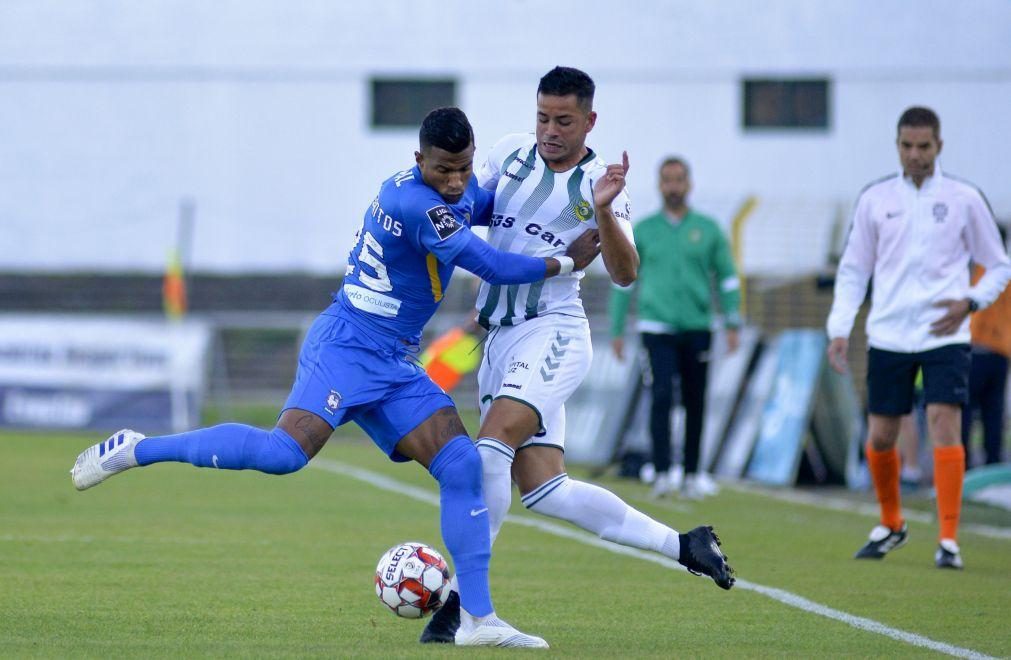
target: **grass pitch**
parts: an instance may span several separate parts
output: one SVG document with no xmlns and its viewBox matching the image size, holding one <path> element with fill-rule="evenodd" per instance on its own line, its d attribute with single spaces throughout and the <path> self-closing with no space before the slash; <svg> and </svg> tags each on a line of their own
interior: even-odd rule
<svg viewBox="0 0 1011 660">
<path fill-rule="evenodd" d="M 317 467 L 281 478 L 248 472 L 215 472 L 172 463 L 132 470 L 88 491 L 74 491 L 67 473 L 79 451 L 98 439 L 82 435 L 2 433 L 0 447 L 0 657 L 448 657 L 502 655 L 503 651 L 420 646 L 416 641 L 424 622 L 397 619 L 378 603 L 371 582 L 376 560 L 391 544 L 419 539 L 443 550 L 435 506 Z M 652 516 L 683 530 L 704 523 L 715 524 L 742 584 L 726 593 L 709 580 L 521 525 L 507 523 L 496 543 L 492 568 L 493 595 L 499 614 L 520 628 L 545 637 L 553 647 L 540 657 L 929 657 L 939 652 L 778 602 L 760 591 L 769 586 L 832 610 L 981 655 L 1011 656 L 1006 610 L 1011 606 L 1011 539 L 961 534 L 966 571 L 939 571 L 933 565 L 937 526 L 910 522 L 910 543 L 881 562 L 857 562 L 850 558 L 875 521 L 867 515 L 788 503 L 757 493 L 726 489 L 719 497 L 699 503 L 649 500 L 644 485 L 608 478 L 603 483 Z M 320 457 L 381 474 L 435 493 L 435 482 L 417 465 L 394 465 L 357 434 L 331 440 Z M 523 510 L 516 499 L 513 514 L 547 521 Z"/>
</svg>

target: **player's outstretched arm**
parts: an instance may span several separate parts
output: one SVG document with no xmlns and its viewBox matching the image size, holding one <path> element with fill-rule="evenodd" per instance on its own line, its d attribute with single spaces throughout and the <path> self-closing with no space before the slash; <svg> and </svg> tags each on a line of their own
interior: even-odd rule
<svg viewBox="0 0 1011 660">
<path fill-rule="evenodd" d="M 599 232 L 595 230 L 586 230 L 575 240 L 569 245 L 566 251 L 566 256 L 572 259 L 574 263 L 573 270 L 583 270 L 601 253 L 601 244 Z M 550 262 L 558 260 L 548 258 L 550 269 Z"/>
<path fill-rule="evenodd" d="M 493 284 L 521 284 L 539 281 L 546 278 L 584 268 L 590 263 L 599 251 L 595 236 L 596 232 L 591 231 L 586 232 L 570 245 L 567 256 L 559 259 L 534 257 L 497 250 L 473 234 L 469 234 L 468 242 L 452 260 L 452 264 L 462 268 Z"/>
</svg>

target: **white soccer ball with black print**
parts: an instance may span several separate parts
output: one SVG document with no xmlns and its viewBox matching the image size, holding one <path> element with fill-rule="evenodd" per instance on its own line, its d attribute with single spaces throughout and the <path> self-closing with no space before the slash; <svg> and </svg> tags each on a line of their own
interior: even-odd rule
<svg viewBox="0 0 1011 660">
<path fill-rule="evenodd" d="M 393 547 L 383 554 L 376 567 L 375 580 L 376 593 L 381 602 L 395 614 L 401 617 L 415 619 L 425 617 L 440 608 L 445 602 L 449 594 L 450 573 L 447 563 L 440 553 L 424 543 L 406 542 Z"/>
</svg>

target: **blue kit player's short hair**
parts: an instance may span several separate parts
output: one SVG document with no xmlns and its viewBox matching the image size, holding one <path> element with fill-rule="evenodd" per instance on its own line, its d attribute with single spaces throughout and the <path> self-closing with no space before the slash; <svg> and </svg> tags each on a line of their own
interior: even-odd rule
<svg viewBox="0 0 1011 660">
<path fill-rule="evenodd" d="M 474 142 L 473 130 L 467 117 L 463 111 L 455 107 L 442 107 L 435 109 L 428 113 L 422 123 L 419 133 L 419 141 L 422 152 L 426 151 L 430 147 L 436 147 L 451 153 L 460 153 Z"/>
</svg>

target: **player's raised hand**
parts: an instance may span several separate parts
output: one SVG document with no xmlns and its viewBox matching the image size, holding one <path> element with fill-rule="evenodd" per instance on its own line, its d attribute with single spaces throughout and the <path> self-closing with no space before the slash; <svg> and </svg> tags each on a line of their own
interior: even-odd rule
<svg viewBox="0 0 1011 660">
<path fill-rule="evenodd" d="M 566 255 L 574 260 L 574 270 L 583 270 L 593 261 L 600 252 L 599 233 L 595 230 L 587 230 L 569 245 L 566 251 Z"/>
<path fill-rule="evenodd" d="M 623 151 L 621 164 L 614 164 L 608 165 L 604 175 L 599 178 L 594 185 L 594 204 L 598 207 L 604 207 L 609 206 L 625 186 L 625 179 L 629 166 L 627 151 Z"/>
</svg>

